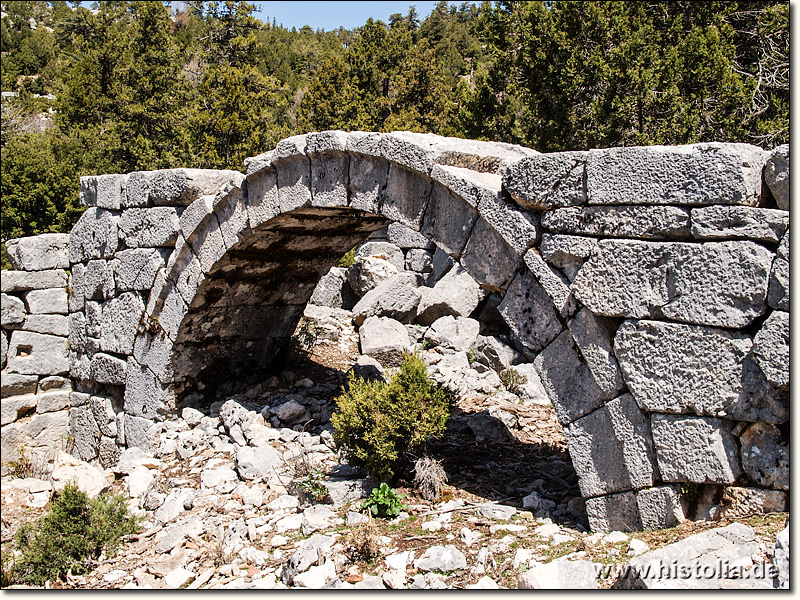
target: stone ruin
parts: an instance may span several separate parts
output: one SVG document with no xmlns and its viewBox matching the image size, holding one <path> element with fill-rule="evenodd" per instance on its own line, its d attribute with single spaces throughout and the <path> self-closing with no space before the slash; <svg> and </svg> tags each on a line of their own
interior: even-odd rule
<svg viewBox="0 0 800 600">
<path fill-rule="evenodd" d="M 287 138 L 273 150 L 246 161 L 247 172 L 180 169 L 81 178 L 81 201 L 89 207 L 69 234 L 48 234 L 5 242 L 14 269 L 2 273 L 2 461 L 14 460 L 21 447 L 49 457 L 69 439 L 77 457 L 111 466 L 125 447 L 150 447 L 154 424 L 172 418 L 184 406 L 209 406 L 221 394 L 265 374 L 280 359 L 312 295 L 341 298 L 345 274 L 333 268 L 342 255 L 377 231 L 389 231 L 389 240 L 410 239 L 400 260 L 429 273 L 438 261 L 449 261 L 481 291 L 480 307 L 473 314 L 485 329 L 500 323 L 528 372 L 544 389 L 565 432 L 593 531 L 669 527 L 681 516 L 681 488 L 742 486 L 784 495 L 788 491 L 789 237 L 788 144 L 769 153 L 751 145 L 711 143 L 672 147 L 633 147 L 545 154 L 517 146 L 402 132 L 388 134 L 330 131 Z M 386 318 L 428 326 L 439 315 L 441 286 L 412 285 L 399 306 L 374 298 L 356 317 L 362 321 Z"/>
</svg>

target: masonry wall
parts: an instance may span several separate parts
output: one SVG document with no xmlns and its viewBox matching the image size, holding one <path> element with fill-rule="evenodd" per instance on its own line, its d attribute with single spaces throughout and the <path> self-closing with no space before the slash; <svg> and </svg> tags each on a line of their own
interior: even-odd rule
<svg viewBox="0 0 800 600">
<path fill-rule="evenodd" d="M 523 148 L 422 135 L 329 132 L 289 138 L 272 151 L 249 160 L 247 177 L 237 172 L 181 169 L 82 178 L 82 200 L 90 207 L 69 236 L 69 370 L 75 390 L 70 395 L 69 421 L 78 456 L 110 465 L 121 446 L 148 446 L 152 426 L 174 414 L 184 385 L 212 354 L 253 352 L 252 317 L 279 342 L 313 291 L 313 285 L 252 288 L 260 267 L 294 234 L 333 211 L 356 220 L 355 211 L 376 217 L 359 232 L 360 237 L 390 221 L 417 231 L 449 254 L 487 294 L 492 294 L 517 350 L 528 360 L 563 424 L 593 530 L 673 526 L 684 510 L 681 485 L 714 502 L 731 487 L 784 502 L 788 483 L 789 198 L 787 145 L 769 153 L 745 144 L 706 144 L 542 154 Z M 5 381 L 21 359 L 13 356 L 25 331 L 13 331 L 3 389 L 3 440 L 21 421 L 6 422 L 7 395 Z M 283 262 L 263 275 L 277 278 L 292 256 L 283 252 Z M 251 301 L 255 291 L 276 298 L 268 307 Z M 14 300 L 3 298 L 3 327 Z M 30 357 L 45 357 L 44 346 L 32 346 Z M 18 247 L 43 243 L 32 238 L 18 241 Z"/>
</svg>

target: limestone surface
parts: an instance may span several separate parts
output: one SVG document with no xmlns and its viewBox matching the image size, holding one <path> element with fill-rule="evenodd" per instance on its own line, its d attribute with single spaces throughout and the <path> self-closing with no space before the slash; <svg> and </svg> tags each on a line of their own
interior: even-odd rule
<svg viewBox="0 0 800 600">
<path fill-rule="evenodd" d="M 6 250 L 13 269 L 24 271 L 37 271 L 69 268 L 69 234 L 55 233 L 47 233 L 34 236 L 15 239 L 10 239 L 5 242 Z"/>
<path fill-rule="evenodd" d="M 789 144 L 784 144 L 774 149 L 767 160 L 764 170 L 764 180 L 772 193 L 780 209 L 788 211 L 790 207 L 789 164 Z"/>
<path fill-rule="evenodd" d="M 593 206 L 589 207 L 571 207 L 558 209 L 545 213 L 542 218 L 542 227 L 547 230 L 563 234 L 646 239 L 683 239 L 690 236 L 690 218 L 688 210 L 670 206 Z"/>
</svg>

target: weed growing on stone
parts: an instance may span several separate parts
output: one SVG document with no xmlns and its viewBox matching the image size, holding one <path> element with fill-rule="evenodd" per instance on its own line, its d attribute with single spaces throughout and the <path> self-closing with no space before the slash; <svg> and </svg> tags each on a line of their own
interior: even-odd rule
<svg viewBox="0 0 800 600">
<path fill-rule="evenodd" d="M 525 385 L 527 382 L 527 377 L 513 368 L 509 367 L 500 372 L 499 376 L 504 387 L 508 391 L 512 393 L 517 393 L 521 386 Z"/>
<path fill-rule="evenodd" d="M 321 469 L 317 468 L 300 480 L 297 484 L 297 489 L 305 496 L 315 502 L 321 503 L 329 499 L 329 491 L 323 483 L 326 477 L 326 473 Z"/>
<path fill-rule="evenodd" d="M 18 530 L 14 541 L 21 554 L 12 566 L 12 574 L 15 581 L 42 586 L 47 580 L 64 579 L 67 573 L 80 574 L 89 571 L 103 552 L 110 553 L 116 550 L 124 536 L 136 532 L 139 527 L 139 519 L 128 514 L 125 498 L 118 494 L 107 494 L 91 500 L 73 484 L 68 484 L 53 502 L 50 511 L 38 520 L 24 525 Z"/>
<path fill-rule="evenodd" d="M 419 491 L 421 496 L 428 501 L 436 501 L 439 497 L 442 485 L 447 482 L 447 476 L 439 461 L 430 457 L 424 457 L 415 461 L 414 470 L 415 475 L 414 482 L 415 486 Z"/>
</svg>

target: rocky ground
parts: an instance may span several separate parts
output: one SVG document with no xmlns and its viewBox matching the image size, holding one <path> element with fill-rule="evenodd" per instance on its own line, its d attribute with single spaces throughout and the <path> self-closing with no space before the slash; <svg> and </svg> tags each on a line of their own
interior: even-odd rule
<svg viewBox="0 0 800 600">
<path fill-rule="evenodd" d="M 349 368 L 383 371 L 381 366 L 359 356 L 356 330 L 311 309 L 314 320 L 313 351 L 307 356 L 300 350 L 284 372 L 206 410 L 185 409 L 180 419 L 165 423 L 154 434 L 154 453 L 127 449 L 114 469 L 104 472 L 62 454 L 48 480 L 4 477 L 2 481 L 2 544 L 5 553 L 19 524 L 43 514 L 54 490 L 76 476 L 95 492 L 107 486 L 130 497 L 131 511 L 143 517 L 142 530 L 128 538 L 116 555 L 102 557 L 90 574 L 48 584 L 53 587 L 146 589 L 409 588 L 419 589 L 656 586 L 638 579 L 619 581 L 617 568 L 646 557 L 695 556 L 734 561 L 742 578 L 773 559 L 776 535 L 785 528 L 785 512 L 730 521 L 686 522 L 673 529 L 651 532 L 591 534 L 562 431 L 551 406 L 520 390 L 481 392 L 481 379 L 497 378 L 495 371 L 447 366 L 453 355 L 439 344 L 423 350 L 433 377 L 462 390 L 445 436 L 430 446 L 431 455 L 441 461 L 449 479 L 436 503 L 422 499 L 410 480 L 395 483 L 406 507 L 397 519 L 373 519 L 360 510 L 361 500 L 376 484 L 335 451 L 328 419 Z M 755 581 L 730 577 L 710 582 L 712 587 L 772 587 L 771 578 Z M 302 339 L 309 326 L 301 322 L 298 340 Z M 319 493 L 328 495 L 323 503 L 314 499 Z"/>
</svg>

